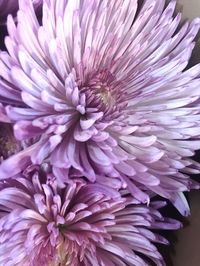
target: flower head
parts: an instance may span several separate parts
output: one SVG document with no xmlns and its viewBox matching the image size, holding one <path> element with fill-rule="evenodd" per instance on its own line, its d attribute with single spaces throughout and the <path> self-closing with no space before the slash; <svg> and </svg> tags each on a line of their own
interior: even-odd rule
<svg viewBox="0 0 200 266">
<path fill-rule="evenodd" d="M 22 169 L 21 162 L 39 164 L 46 160 L 56 168 L 73 170 L 77 175 L 84 176 L 91 182 L 98 181 L 112 185 L 112 179 L 120 180 L 122 187 L 127 187 L 136 198 L 143 202 L 149 201 L 149 196 L 142 191 L 149 190 L 170 199 L 178 193 L 198 186 L 188 178 L 187 173 L 199 173 L 199 165 L 190 159 L 196 149 L 200 149 L 199 132 L 200 128 L 199 111 L 200 65 L 185 71 L 194 46 L 194 39 L 199 29 L 200 19 L 187 22 L 179 29 L 180 14 L 173 16 L 176 2 L 172 0 L 166 8 L 164 0 L 144 0 L 140 8 L 137 0 L 108 0 L 59 0 L 44 0 L 42 25 L 38 22 L 31 0 L 20 1 L 17 26 L 10 15 L 7 22 L 9 35 L 5 41 L 8 52 L 0 53 L 0 94 L 8 117 L 14 125 L 15 137 L 20 140 L 34 139 L 34 144 L 19 154 L 20 161 L 14 157 L 0 165 L 0 178 L 8 178 Z"/>
<path fill-rule="evenodd" d="M 138 204 L 138 201 L 128 197 L 121 196 L 115 192 L 112 197 L 108 188 L 104 186 L 96 184 L 86 184 L 80 181 L 74 182 L 62 188 L 58 187 L 55 177 L 50 173 L 46 173 L 37 167 L 33 167 L 25 172 L 26 178 L 22 175 L 16 179 L 10 179 L 1 184 L 0 195 L 0 263 L 2 266 L 7 265 L 17 266 L 18 265 L 56 266 L 61 265 L 63 266 L 70 265 L 76 266 L 81 265 L 85 266 L 110 265 L 146 265 L 146 259 L 149 258 L 158 265 L 163 265 L 163 260 L 153 242 L 167 244 L 167 240 L 155 233 L 151 232 L 151 229 L 176 229 L 180 227 L 180 223 L 173 220 L 162 217 L 158 210 L 164 204 L 160 202 L 152 202 L 152 206 L 149 207 Z"/>
</svg>

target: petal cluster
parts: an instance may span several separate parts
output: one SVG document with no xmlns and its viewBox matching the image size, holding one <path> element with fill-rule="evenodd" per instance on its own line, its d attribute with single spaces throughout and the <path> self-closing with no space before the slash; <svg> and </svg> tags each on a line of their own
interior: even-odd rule
<svg viewBox="0 0 200 266">
<path fill-rule="evenodd" d="M 129 195 L 125 192 L 121 195 L 115 191 L 112 197 L 108 188 L 102 185 L 88 184 L 78 181 L 68 185 L 61 189 L 57 184 L 55 176 L 51 173 L 45 174 L 38 166 L 32 167 L 27 169 L 25 174 L 20 176 L 16 179 L 10 179 L 4 182 L 0 186 L 0 218 L 0 264 L 16 266 L 21 265 L 55 266 L 62 265 L 72 265 L 76 266 L 81 265 L 93 266 L 106 265 L 135 265 L 140 266 L 148 265 L 146 257 L 148 257 L 158 265 L 163 265 L 162 257 L 153 243 L 157 243 L 168 244 L 167 240 L 155 233 L 151 233 L 151 229 L 176 229 L 180 227 L 180 223 L 173 220 L 162 217 L 158 209 L 163 206 L 163 202 L 153 201 L 150 207 L 141 205 Z"/>
<path fill-rule="evenodd" d="M 191 159 L 200 146 L 200 89 L 200 64 L 192 67 L 188 66 L 200 25 L 200 19 L 182 23 L 180 14 L 176 12 L 176 1 L 154 0 L 10 0 L 0 0 L 0 27 L 7 28 L 7 36 L 0 52 L 0 266 L 144 266 L 154 264 L 158 266 L 166 265 L 156 245 L 169 243 L 155 230 L 176 230 L 182 225 L 175 220 L 163 216 L 159 210 L 167 204 L 161 198 L 168 199 L 185 217 L 191 212 L 183 192 L 200 186 L 189 175 L 200 173 L 200 164 Z M 0 31 L 0 36 L 3 41 L 5 32 Z"/>
<path fill-rule="evenodd" d="M 12 17 L 8 18 L 8 33 L 5 42 L 8 52 L 0 52 L 0 93 L 7 115 L 14 127 L 15 137 L 19 140 L 35 139 L 34 145 L 21 155 L 35 164 L 39 164 L 46 160 L 56 168 L 72 170 L 78 175 L 87 177 L 90 182 L 114 179 L 120 181 L 122 187 L 128 187 L 129 191 L 141 202 L 150 201 L 144 190 L 150 190 L 166 198 L 172 199 L 176 193 L 199 187 L 189 179 L 187 173 L 199 173 L 199 166 L 189 158 L 200 148 L 199 133 L 200 128 L 199 101 L 200 66 L 197 65 L 185 71 L 194 46 L 194 39 L 199 29 L 200 20 L 196 19 L 180 27 L 181 14 L 174 16 L 176 2 L 172 1 L 165 7 L 165 0 L 144 0 L 140 7 L 137 0 L 122 1 L 94 0 L 75 1 L 71 0 L 64 1 L 44 0 L 42 24 L 38 21 L 31 0 L 20 1 L 17 26 Z M 1 178 L 9 178 L 13 170 L 4 172 L 5 166 L 0 166 Z"/>
</svg>

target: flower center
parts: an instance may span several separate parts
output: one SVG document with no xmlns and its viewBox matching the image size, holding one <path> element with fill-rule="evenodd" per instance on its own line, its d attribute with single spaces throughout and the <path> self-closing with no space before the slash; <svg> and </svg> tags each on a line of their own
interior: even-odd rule
<svg viewBox="0 0 200 266">
<path fill-rule="evenodd" d="M 55 260 L 51 263 L 50 262 L 50 266 L 65 266 L 70 264 L 67 264 L 67 258 L 66 249 L 64 243 L 64 241 L 61 241 L 59 245 L 57 246 L 56 251 L 56 256 Z"/>
<path fill-rule="evenodd" d="M 87 107 L 91 108 L 95 108 L 99 111 L 105 112 L 104 113 L 104 115 L 113 113 L 117 108 L 117 105 L 119 90 L 120 89 L 119 82 L 108 70 L 104 70 L 99 73 L 94 73 L 88 77 L 86 82 L 84 83 L 86 84 L 80 84 L 80 87 L 82 87 L 81 92 L 82 92 L 86 95 L 87 103 Z"/>
<path fill-rule="evenodd" d="M 101 101 L 103 105 L 112 106 L 116 103 L 116 102 L 111 92 L 111 88 L 105 83 L 102 83 L 100 82 L 96 84 L 95 85 L 90 87 L 92 92 L 95 96 L 95 98 Z"/>
</svg>

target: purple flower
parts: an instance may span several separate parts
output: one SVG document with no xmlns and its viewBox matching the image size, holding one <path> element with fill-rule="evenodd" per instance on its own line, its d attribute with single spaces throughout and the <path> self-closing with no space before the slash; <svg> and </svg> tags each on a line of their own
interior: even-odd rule
<svg viewBox="0 0 200 266">
<path fill-rule="evenodd" d="M 1 101 L 4 105 L 7 116 L 14 125 L 15 137 L 19 140 L 34 139 L 34 144 L 27 149 L 3 162 L 0 167 L 0 178 L 7 178 L 21 171 L 24 165 L 32 164 L 40 164 L 44 161 L 50 162 L 54 168 L 64 172 L 71 171 L 77 176 L 85 176 L 91 182 L 97 181 L 111 186 L 116 182 L 121 182 L 121 186 L 128 189 L 140 202 L 146 202 L 150 199 L 144 190 L 149 190 L 173 201 L 177 206 L 183 191 L 200 187 L 188 178 L 188 173 L 199 173 L 199 165 L 189 158 L 200 148 L 199 134 L 200 130 L 199 109 L 200 64 L 185 71 L 194 46 L 193 41 L 199 29 L 200 21 L 196 19 L 179 27 L 181 15 L 173 16 L 176 2 L 172 0 L 166 8 L 164 0 L 149 0 L 143 1 L 142 7 L 138 7 L 137 0 L 121 1 L 84 0 L 82 1 L 63 1 L 44 0 L 42 26 L 38 21 L 30 0 L 20 1 L 17 26 L 10 15 L 7 22 L 9 36 L 4 40 L 8 51 L 0 53 L 0 89 Z"/>
<path fill-rule="evenodd" d="M 152 242 L 167 244 L 167 240 L 157 234 L 152 232 L 151 229 L 179 229 L 180 223 L 174 220 L 162 217 L 158 209 L 163 206 L 163 202 L 152 202 L 150 207 L 140 205 L 137 200 L 134 200 L 127 195 L 121 197 L 115 190 L 112 198 L 111 193 L 107 187 L 96 184 L 85 184 L 79 181 L 69 184 L 64 188 L 58 187 L 55 178 L 51 173 L 47 174 L 47 183 L 40 181 L 45 178 L 43 173 L 33 168 L 26 173 L 26 179 L 22 176 L 17 179 L 10 179 L 1 184 L 0 195 L 0 265 L 4 266 L 13 265 L 35 265 L 39 266 L 60 265 L 71 265 L 75 266 L 82 265 L 87 266 L 110 265 L 148 265 L 145 258 L 148 258 L 156 263 L 156 265 L 164 265 L 162 257 Z"/>
</svg>

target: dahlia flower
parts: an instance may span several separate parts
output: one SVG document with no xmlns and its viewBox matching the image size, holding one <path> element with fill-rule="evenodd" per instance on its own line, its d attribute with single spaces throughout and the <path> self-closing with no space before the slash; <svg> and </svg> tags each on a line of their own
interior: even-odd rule
<svg viewBox="0 0 200 266">
<path fill-rule="evenodd" d="M 127 187 L 134 197 L 143 202 L 149 201 L 149 196 L 145 191 L 150 190 L 177 203 L 183 196 L 182 191 L 200 187 L 188 178 L 188 173 L 199 173 L 199 165 L 190 158 L 200 146 L 199 136 L 200 128 L 199 100 L 200 92 L 200 64 L 185 71 L 194 46 L 193 41 L 199 29 L 200 20 L 196 19 L 180 27 L 181 14 L 173 15 L 177 1 L 172 1 L 166 6 L 164 0 L 144 0 L 140 6 L 137 0 L 76 0 L 44 0 L 42 24 L 38 22 L 31 0 L 20 1 L 16 25 L 10 15 L 7 22 L 8 32 L 5 42 L 8 52 L 0 52 L 0 99 L 7 116 L 14 128 L 15 137 L 19 140 L 34 140 L 32 145 L 18 154 L 4 161 L 0 166 L 0 179 L 8 178 L 21 171 L 24 165 L 39 164 L 46 161 L 61 171 L 73 171 L 75 176 L 84 176 L 91 182 L 98 182 L 113 186 L 114 180 L 118 180 L 123 188 Z"/>
<path fill-rule="evenodd" d="M 0 0 L 0 22 L 5 22 L 6 20 L 7 15 L 10 14 L 15 14 L 17 12 L 18 8 L 18 0 Z M 36 10 L 41 6 L 42 2 L 42 0 L 32 0 L 33 3 Z"/>
<path fill-rule="evenodd" d="M 64 265 L 76 266 L 80 265 L 84 266 L 115 265 L 121 266 L 128 265 L 140 266 L 148 265 L 147 258 L 155 262 L 157 266 L 164 265 L 162 257 L 152 242 L 156 242 L 164 244 L 168 243 L 166 239 L 152 232 L 151 229 L 176 229 L 180 227 L 180 223 L 174 220 L 162 217 L 158 210 L 164 204 L 161 202 L 152 202 L 152 206 L 148 207 L 141 205 L 135 200 L 131 198 L 118 195 L 114 192 L 115 196 L 111 197 L 107 187 L 97 184 L 85 184 L 79 181 L 67 185 L 63 188 L 58 187 L 55 177 L 51 174 L 47 174 L 47 182 L 43 184 L 44 174 L 32 167 L 32 169 L 26 170 L 26 177 L 21 176 L 17 179 L 10 179 L 1 184 L 0 195 L 0 265 L 10 265 L 14 266 L 21 265 L 53 266 Z"/>
</svg>

